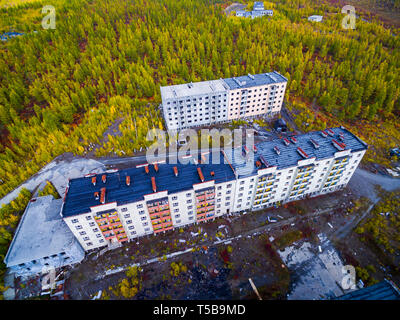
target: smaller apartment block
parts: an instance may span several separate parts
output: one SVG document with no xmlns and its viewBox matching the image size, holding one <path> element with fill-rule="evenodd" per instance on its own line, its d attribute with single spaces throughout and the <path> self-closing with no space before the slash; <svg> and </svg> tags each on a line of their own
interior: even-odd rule
<svg viewBox="0 0 400 320">
<path fill-rule="evenodd" d="M 261 116 L 273 116 L 279 114 L 282 105 L 287 83 L 287 79 L 277 72 L 253 75 L 249 74 L 245 76 L 216 80 L 161 87 L 160 89 L 161 93 L 163 113 L 168 130 L 178 130 L 200 126 L 206 126 L 238 119 L 249 118 Z"/>
<path fill-rule="evenodd" d="M 255 2 L 252 11 L 248 11 L 240 10 L 236 12 L 236 16 L 239 17 L 250 17 L 253 19 L 259 17 L 266 16 L 264 15 L 271 16 L 273 15 L 273 10 L 265 10 L 264 7 L 264 3 L 262 2 Z"/>
<path fill-rule="evenodd" d="M 245 148 L 233 149 L 228 155 L 223 152 L 217 153 L 220 164 L 212 164 L 211 154 L 203 153 L 198 159 L 188 156 L 190 164 L 145 164 L 111 173 L 89 175 L 85 177 L 70 180 L 67 188 L 61 213 L 62 217 L 85 251 L 115 243 L 121 243 L 141 236 L 162 233 L 194 223 L 202 223 L 227 214 L 261 209 L 342 189 L 347 185 L 367 149 L 367 144 L 342 127 L 259 143 L 251 152 Z M 247 155 L 247 162 L 238 161 Z"/>
</svg>

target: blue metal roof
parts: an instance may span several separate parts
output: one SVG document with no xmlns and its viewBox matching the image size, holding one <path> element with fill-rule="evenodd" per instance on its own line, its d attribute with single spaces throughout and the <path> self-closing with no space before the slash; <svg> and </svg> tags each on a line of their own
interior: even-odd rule
<svg viewBox="0 0 400 320">
<path fill-rule="evenodd" d="M 276 71 L 272 72 L 252 75 L 247 75 L 233 78 L 229 78 L 223 79 L 230 89 L 235 89 L 246 88 L 263 85 L 277 83 L 287 82 L 287 79 Z M 243 85 L 239 85 L 238 82 L 243 83 Z"/>
<path fill-rule="evenodd" d="M 157 173 L 153 165 L 149 165 L 149 173 L 146 173 L 144 167 L 126 169 L 111 173 L 105 173 L 107 182 L 103 183 L 101 178 L 103 174 L 96 175 L 96 185 L 92 185 L 92 176 L 84 177 L 70 180 L 62 212 L 63 216 L 71 216 L 88 212 L 92 206 L 101 205 L 100 201 L 95 199 L 94 192 L 100 192 L 101 188 L 106 187 L 105 203 L 117 202 L 118 205 L 143 200 L 145 195 L 153 193 L 151 181 L 151 177 L 155 177 L 158 192 L 168 190 L 169 194 L 192 189 L 193 184 L 201 183 L 197 170 L 200 167 L 206 181 L 214 180 L 218 183 L 235 180 L 235 175 L 230 165 L 226 161 L 222 153 L 218 152 L 218 164 L 212 164 L 212 153 L 204 157 L 208 163 L 172 164 L 159 164 Z M 335 135 L 323 137 L 319 131 L 296 136 L 297 144 L 291 142 L 287 147 L 281 138 L 258 144 L 253 161 L 243 161 L 243 148 L 234 149 L 233 152 L 227 152 L 226 156 L 239 177 L 243 177 L 256 174 L 258 169 L 254 163 L 262 156 L 268 162 L 269 166 L 275 166 L 279 169 L 296 166 L 298 161 L 303 159 L 296 149 L 300 147 L 308 154 L 309 158 L 315 157 L 319 160 L 333 157 L 337 150 L 332 143 L 332 138 L 341 143 L 340 134 L 343 138 L 347 149 L 351 148 L 353 152 L 367 149 L 367 145 L 344 127 L 331 129 Z M 315 148 L 311 142 L 310 137 L 319 144 L 319 149 Z M 126 186 L 126 176 L 130 176 L 130 186 Z M 275 145 L 281 150 L 279 156 L 274 150 Z M 179 173 L 176 178 L 173 169 L 175 165 Z M 210 173 L 215 172 L 213 177 Z"/>
<path fill-rule="evenodd" d="M 331 128 L 334 133 L 333 137 L 329 135 L 326 137 L 322 136 L 321 131 L 311 132 L 301 135 L 296 135 L 297 143 L 290 142 L 288 146 L 285 145 L 283 139 L 277 139 L 257 144 L 257 151 L 254 155 L 254 161 L 259 160 L 261 155 L 268 162 L 269 166 L 276 166 L 280 169 L 297 166 L 298 161 L 304 159 L 297 150 L 298 146 L 307 154 L 309 158 L 315 157 L 317 161 L 333 157 L 335 153 L 339 151 L 332 143 L 333 139 L 346 145 L 346 149 L 350 149 L 354 152 L 368 149 L 367 144 L 354 135 L 349 131 L 343 127 Z M 259 169 L 253 164 L 243 163 L 241 153 L 242 155 L 242 149 L 235 149 L 233 153 L 227 155 L 231 160 L 233 166 L 240 177 L 254 174 Z M 312 139 L 319 144 L 319 148 L 315 148 L 310 139 Z M 279 156 L 274 150 L 275 145 L 280 149 Z M 342 134 L 344 141 L 340 140 L 340 134 Z"/>
<path fill-rule="evenodd" d="M 199 166 L 201 168 L 205 181 L 209 181 L 213 180 L 218 183 L 234 180 L 235 176 L 229 164 L 224 164 L 224 159 L 222 154 L 218 152 L 220 164 L 212 164 L 212 157 L 206 157 L 210 164 L 158 164 L 158 172 L 156 172 L 153 165 L 149 165 L 149 173 L 146 173 L 144 167 L 126 169 L 111 173 L 105 173 L 106 177 L 106 183 L 102 182 L 102 174 L 96 175 L 96 186 L 92 184 L 92 176 L 73 179 L 69 180 L 68 190 L 62 212 L 64 217 L 90 212 L 90 207 L 101 205 L 100 200 L 96 200 L 94 196 L 95 191 L 100 193 L 101 188 L 106 187 L 105 199 L 105 203 L 117 202 L 118 205 L 143 200 L 145 195 L 154 193 L 152 189 L 151 177 L 155 177 L 157 189 L 157 192 L 168 190 L 169 194 L 192 189 L 193 184 L 201 183 L 197 169 Z M 173 168 L 175 165 L 178 170 L 178 176 L 175 176 Z M 130 185 L 126 185 L 126 176 L 130 176 Z M 214 171 L 214 177 L 210 174 Z"/>
<path fill-rule="evenodd" d="M 399 288 L 397 288 L 393 282 L 386 280 L 381 282 L 374 285 L 357 290 L 346 294 L 339 297 L 335 298 L 335 300 L 400 300 L 400 293 Z"/>
</svg>

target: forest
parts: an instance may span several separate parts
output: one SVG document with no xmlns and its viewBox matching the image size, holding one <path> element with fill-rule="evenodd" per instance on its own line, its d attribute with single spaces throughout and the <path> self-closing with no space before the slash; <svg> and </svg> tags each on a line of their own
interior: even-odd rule
<svg viewBox="0 0 400 320">
<path fill-rule="evenodd" d="M 131 155 L 137 150 L 150 144 L 145 138 L 149 128 L 165 128 L 159 107 L 161 100 L 158 86 L 277 70 L 289 79 L 286 102 L 304 131 L 342 124 L 383 150 L 400 143 L 398 118 L 400 110 L 399 94 L 400 44 L 397 29 L 385 27 L 374 18 L 366 15 L 357 20 L 356 29 L 343 29 L 340 24 L 344 16 L 339 8 L 324 1 L 288 0 L 265 2 L 265 7 L 274 10 L 274 16 L 257 19 L 242 19 L 226 15 L 223 9 L 231 3 L 224 0 L 157 0 L 119 1 L 118 5 L 108 0 L 57 0 L 53 2 L 56 12 L 56 29 L 43 29 L 41 23 L 43 16 L 41 9 L 47 2 L 39 1 L 17 1 L 15 6 L 1 7 L 0 12 L 0 34 L 11 30 L 25 34 L 0 44 L 0 197 L 4 196 L 54 158 L 66 152 L 72 152 L 76 155 L 87 155 L 92 145 L 100 146 L 94 151 L 94 156 Z M 366 158 L 372 161 L 387 161 L 380 150 L 372 148 Z M 313 14 L 324 14 L 324 23 L 310 23 L 306 18 Z M 120 134 L 104 136 L 110 126 L 120 120 L 119 128 Z M 381 127 L 378 138 L 370 133 Z"/>
</svg>

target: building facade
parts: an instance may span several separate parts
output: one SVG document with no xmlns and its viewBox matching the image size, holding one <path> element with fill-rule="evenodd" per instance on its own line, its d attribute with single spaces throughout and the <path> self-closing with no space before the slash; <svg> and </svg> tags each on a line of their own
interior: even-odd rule
<svg viewBox="0 0 400 320">
<path fill-rule="evenodd" d="M 201 223 L 228 214 L 277 206 L 284 203 L 328 193 L 345 188 L 369 146 L 344 128 L 340 127 L 261 143 L 257 145 L 244 162 L 238 160 L 243 158 L 243 150 L 235 149 L 229 154 L 219 152 L 220 164 L 213 164 L 211 154 L 203 153 L 199 159 L 192 159 L 190 164 L 174 164 L 161 163 L 140 165 L 134 168 L 98 175 L 90 175 L 70 181 L 65 194 L 61 215 L 85 251 L 116 243 L 121 243 L 138 237 L 165 232 L 194 223 Z"/>
<path fill-rule="evenodd" d="M 239 77 L 162 87 L 160 89 L 161 93 L 163 113 L 166 125 L 168 130 L 179 130 L 199 126 L 207 126 L 232 120 L 266 115 L 273 116 L 280 112 L 282 105 L 287 83 L 287 79 L 275 71 L 270 73 L 243 76 Z"/>
</svg>

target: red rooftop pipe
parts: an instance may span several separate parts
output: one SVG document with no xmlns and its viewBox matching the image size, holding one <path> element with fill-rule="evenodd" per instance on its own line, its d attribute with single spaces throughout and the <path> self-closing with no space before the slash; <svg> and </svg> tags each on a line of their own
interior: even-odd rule
<svg viewBox="0 0 400 320">
<path fill-rule="evenodd" d="M 178 170 L 176 166 L 173 167 L 173 168 L 175 176 L 177 177 L 178 175 Z"/>
<path fill-rule="evenodd" d="M 92 177 L 92 183 L 95 187 L 96 183 L 96 176 Z"/>
<path fill-rule="evenodd" d="M 129 186 L 130 184 L 130 176 L 126 176 L 126 185 Z"/>
<path fill-rule="evenodd" d="M 149 172 L 149 169 L 147 164 L 145 167 L 145 171 L 148 175 Z"/>
<path fill-rule="evenodd" d="M 157 190 L 156 186 L 156 182 L 155 177 L 152 177 L 151 180 L 152 184 L 152 188 L 155 193 Z"/>
<path fill-rule="evenodd" d="M 103 205 L 105 202 L 105 198 L 106 188 L 101 188 L 101 192 L 100 201 Z"/>
<path fill-rule="evenodd" d="M 155 162 L 154 167 L 155 171 L 158 172 L 158 164 L 156 163 Z"/>
<path fill-rule="evenodd" d="M 106 175 L 102 175 L 102 182 L 105 183 L 106 181 Z"/>
<path fill-rule="evenodd" d="M 200 167 L 198 167 L 197 170 L 201 181 L 204 182 L 204 177 L 202 171 Z"/>
</svg>

